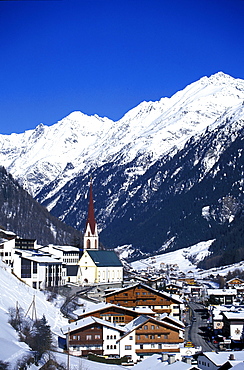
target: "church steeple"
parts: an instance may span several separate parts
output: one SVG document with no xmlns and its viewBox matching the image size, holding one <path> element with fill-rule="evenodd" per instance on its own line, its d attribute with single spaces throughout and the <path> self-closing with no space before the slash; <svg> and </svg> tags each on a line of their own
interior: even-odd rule
<svg viewBox="0 0 244 370">
<path fill-rule="evenodd" d="M 97 225 L 96 223 L 94 209 L 93 197 L 92 186 L 92 179 L 90 183 L 89 195 L 88 214 L 85 231 L 84 236 L 84 250 L 89 249 L 97 249 L 99 248 L 98 239 Z"/>
</svg>

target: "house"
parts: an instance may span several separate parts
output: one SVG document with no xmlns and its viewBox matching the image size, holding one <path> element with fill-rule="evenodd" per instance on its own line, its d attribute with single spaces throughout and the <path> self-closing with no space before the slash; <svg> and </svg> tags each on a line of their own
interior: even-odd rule
<svg viewBox="0 0 244 370">
<path fill-rule="evenodd" d="M 207 352 L 201 353 L 198 357 L 198 367 L 203 370 L 219 370 L 227 361 L 231 361 L 232 365 L 230 367 L 226 367 L 225 370 L 230 368 L 234 363 L 243 362 L 244 360 L 244 352 L 242 351 L 228 352 L 223 351 L 225 352 Z"/>
<path fill-rule="evenodd" d="M 90 353 L 112 357 L 123 357 L 125 356 L 135 362 L 153 354 L 160 354 L 163 352 L 179 353 L 184 341 L 183 336 L 183 330 L 177 326 L 156 319 L 146 315 L 141 315 L 126 325 L 122 326 L 90 316 L 71 323 L 62 330 L 63 334 L 66 335 L 66 343 L 70 354 L 81 356 L 86 356 Z"/>
<path fill-rule="evenodd" d="M 5 263 L 10 266 L 13 264 L 13 257 L 15 245 L 15 239 L 9 239 L 1 237 L 0 240 L 0 257 L 4 263 Z"/>
<path fill-rule="evenodd" d="M 83 309 L 79 309 L 74 312 L 78 317 L 79 319 L 84 318 L 91 316 L 95 317 L 114 323 L 121 325 L 125 325 L 141 315 L 144 314 L 152 316 L 155 316 L 155 313 L 150 309 L 134 308 L 134 309 L 113 304 L 108 304 L 104 303 L 95 304 L 88 310 Z"/>
<path fill-rule="evenodd" d="M 244 281 L 242 279 L 235 277 L 237 278 L 233 278 L 227 281 L 226 282 L 227 287 L 230 288 L 239 288 L 239 287 L 243 288 L 244 286 Z"/>
<path fill-rule="evenodd" d="M 13 273 L 22 280 L 28 285 L 36 289 L 44 289 L 48 287 L 51 287 L 64 285 L 66 278 L 66 268 L 61 261 L 50 256 L 46 254 L 41 253 L 38 251 L 34 251 L 20 250 L 16 249 L 13 258 Z"/>
<path fill-rule="evenodd" d="M 237 295 L 237 290 L 235 289 L 207 289 L 207 295 L 209 298 L 209 302 L 213 305 L 228 305 L 233 304 L 233 302 Z"/>
<path fill-rule="evenodd" d="M 222 330 L 223 332 L 223 336 L 227 338 L 230 338 L 233 344 L 236 343 L 239 347 L 243 347 L 244 337 L 244 310 L 237 312 L 222 312 L 223 320 L 223 326 Z"/>
<path fill-rule="evenodd" d="M 123 265 L 114 251 L 100 250 L 88 250 L 87 248 L 84 252 L 79 262 L 79 266 L 80 268 L 78 276 L 78 280 L 85 284 L 110 283 L 122 283 L 123 279 Z"/>
<path fill-rule="evenodd" d="M 120 357 L 126 356 L 135 362 L 153 354 L 160 354 L 164 352 L 168 353 L 170 352 L 175 353 L 180 352 L 180 347 L 183 346 L 184 341 L 183 328 L 165 321 L 158 320 L 152 317 L 146 315 L 142 315 L 135 319 L 124 327 L 128 331 L 118 340 Z"/>
<path fill-rule="evenodd" d="M 155 312 L 159 314 L 167 313 L 176 318 L 181 320 L 181 311 L 183 308 L 183 301 L 176 295 L 172 295 L 165 292 L 156 290 L 146 285 L 141 283 L 137 283 L 137 284 L 126 287 L 106 294 L 105 297 L 107 303 L 119 305 L 126 307 L 146 307 L 150 308 Z"/>
<path fill-rule="evenodd" d="M 90 353 L 99 355 L 108 356 L 112 357 L 119 356 L 119 348 L 117 344 L 117 340 L 125 333 L 126 329 L 115 324 L 91 316 L 71 323 L 62 330 L 64 335 L 66 335 L 66 342 L 67 348 L 70 354 L 78 356 L 86 356 Z"/>
</svg>

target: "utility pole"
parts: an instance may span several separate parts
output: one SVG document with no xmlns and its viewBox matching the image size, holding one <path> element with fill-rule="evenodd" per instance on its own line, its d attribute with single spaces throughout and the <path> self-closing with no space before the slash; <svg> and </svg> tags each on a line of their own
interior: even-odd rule
<svg viewBox="0 0 244 370">
<path fill-rule="evenodd" d="M 67 370 L 69 370 L 70 365 L 69 350 L 69 340 L 70 332 L 70 328 L 68 328 L 68 332 L 67 347 L 68 354 L 67 359 Z"/>
</svg>

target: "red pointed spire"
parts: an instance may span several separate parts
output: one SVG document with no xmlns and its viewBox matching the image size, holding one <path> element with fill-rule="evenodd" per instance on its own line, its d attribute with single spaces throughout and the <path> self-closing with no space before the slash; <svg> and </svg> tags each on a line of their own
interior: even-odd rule
<svg viewBox="0 0 244 370">
<path fill-rule="evenodd" d="M 96 223 L 94 211 L 93 197 L 92 188 L 92 179 L 90 183 L 89 199 L 88 212 L 88 216 L 86 224 L 86 229 L 88 224 L 90 225 L 90 228 L 93 235 L 95 233 L 95 229 Z"/>
</svg>

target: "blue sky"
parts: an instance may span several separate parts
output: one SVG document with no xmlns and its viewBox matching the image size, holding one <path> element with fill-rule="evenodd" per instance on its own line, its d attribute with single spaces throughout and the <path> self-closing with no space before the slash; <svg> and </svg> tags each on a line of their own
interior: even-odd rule
<svg viewBox="0 0 244 370">
<path fill-rule="evenodd" d="M 205 75 L 209 75 L 222 71 L 236 78 L 244 78 L 244 0 L 109 0 L 36 0 L 32 1 L 0 1 L 0 84 L 1 88 L 0 105 L 0 133 L 5 134 L 22 132 L 34 128 L 40 123 L 51 125 L 77 109 L 88 115 L 96 114 L 118 120 L 129 110 L 143 101 L 156 100 L 166 96 L 170 97 L 176 92 Z"/>
</svg>

